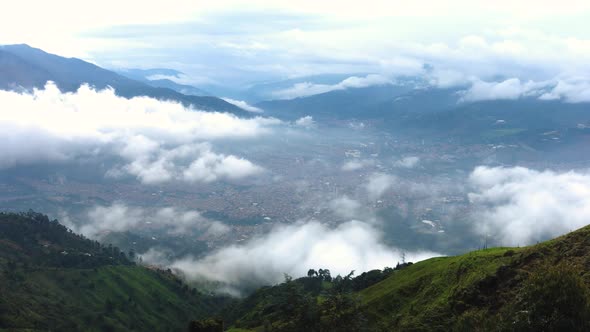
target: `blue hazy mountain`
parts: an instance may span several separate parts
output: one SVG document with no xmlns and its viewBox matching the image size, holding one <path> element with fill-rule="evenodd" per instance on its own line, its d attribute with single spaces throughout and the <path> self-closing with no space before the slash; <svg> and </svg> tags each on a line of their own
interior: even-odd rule
<svg viewBox="0 0 590 332">
<path fill-rule="evenodd" d="M 346 79 L 352 76 L 358 76 L 360 77 L 368 75 L 364 73 L 358 74 L 322 74 L 279 80 L 256 82 L 249 84 L 241 93 L 241 98 L 250 101 L 251 103 L 262 102 L 262 101 L 275 99 L 274 93 L 279 90 L 287 89 L 292 87 L 297 84 L 303 83 L 329 85 L 337 84 Z"/>
<path fill-rule="evenodd" d="M 420 112 L 428 112 L 437 111 L 449 108 L 456 104 L 458 97 L 450 90 L 435 90 L 420 88 L 424 83 L 414 79 L 404 79 L 397 83 L 372 86 L 361 88 L 352 88 L 336 90 L 304 97 L 291 99 L 263 101 L 255 105 L 266 110 L 271 114 L 281 118 L 296 118 L 306 115 L 311 115 L 318 119 L 374 119 L 394 117 L 403 110 L 420 108 Z M 275 91 L 283 89 L 281 87 L 276 87 Z M 425 99 L 425 95 L 429 96 Z"/>
<path fill-rule="evenodd" d="M 183 77 L 184 73 L 174 69 L 162 68 L 152 68 L 150 69 L 127 69 L 116 71 L 119 74 L 135 80 L 140 81 L 154 87 L 170 89 L 186 95 L 201 96 L 213 96 L 213 94 L 209 92 L 192 85 L 176 83 L 173 78 L 179 79 Z"/>
<path fill-rule="evenodd" d="M 568 103 L 556 100 L 548 101 L 531 97 L 512 100 L 494 100 L 471 102 L 461 101 L 461 88 L 446 89 L 405 84 L 403 85 L 386 85 L 333 91 L 315 95 L 287 100 L 274 100 L 257 103 L 256 106 L 264 109 L 269 114 L 280 118 L 292 120 L 309 114 L 319 121 L 340 120 L 353 119 L 372 123 L 376 126 L 394 131 L 441 137 L 451 136 L 477 140 L 483 137 L 484 139 L 515 137 L 522 138 L 538 137 L 547 131 L 558 131 L 562 135 L 579 135 L 590 123 L 590 103 Z"/>
<path fill-rule="evenodd" d="M 129 78 L 76 58 L 67 58 L 47 53 L 39 49 L 33 48 L 26 44 L 0 46 L 0 89 L 21 89 L 42 88 L 49 81 L 54 81 L 62 91 L 75 91 L 85 82 L 99 90 L 110 86 L 114 88 L 117 94 L 123 97 L 147 96 L 163 100 L 172 100 L 180 102 L 186 105 L 192 105 L 196 108 L 211 111 L 229 112 L 238 115 L 249 116 L 249 113 L 219 98 L 207 96 L 186 95 L 167 87 L 157 87 Z"/>
</svg>

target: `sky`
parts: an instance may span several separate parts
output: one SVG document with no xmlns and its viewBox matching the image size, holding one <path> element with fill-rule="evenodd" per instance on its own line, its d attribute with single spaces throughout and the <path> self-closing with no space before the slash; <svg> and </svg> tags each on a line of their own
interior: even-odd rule
<svg viewBox="0 0 590 332">
<path fill-rule="evenodd" d="M 78 57 L 109 68 L 152 67 L 174 68 L 184 72 L 183 83 L 243 87 L 254 83 L 320 74 L 375 74 L 390 78 L 403 75 L 426 75 L 438 85 L 447 86 L 477 79 L 485 81 L 516 78 L 524 82 L 529 80 L 586 79 L 590 69 L 590 3 L 586 1 L 436 1 L 200 1 L 171 0 L 163 2 L 129 1 L 24 1 L 10 2 L 10 10 L 0 11 L 0 44 L 26 43 L 60 55 Z"/>
</svg>

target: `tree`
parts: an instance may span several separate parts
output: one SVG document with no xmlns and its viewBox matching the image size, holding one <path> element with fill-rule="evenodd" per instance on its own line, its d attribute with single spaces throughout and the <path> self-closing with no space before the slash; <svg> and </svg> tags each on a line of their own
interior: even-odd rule
<svg viewBox="0 0 590 332">
<path fill-rule="evenodd" d="M 325 269 L 324 272 L 324 278 L 322 278 L 326 281 L 330 282 L 332 279 L 331 274 L 329 269 Z"/>
<path fill-rule="evenodd" d="M 282 297 L 280 304 L 277 309 L 278 316 L 281 317 L 281 325 L 276 329 L 287 332 L 310 331 L 314 331 L 314 326 L 316 326 L 318 321 L 318 313 L 316 299 L 305 291 L 300 283 L 294 280 L 286 274 Z"/>
<path fill-rule="evenodd" d="M 216 319 L 206 319 L 204 320 L 194 320 L 189 323 L 188 332 L 223 332 L 224 326 L 223 321 Z"/>
<path fill-rule="evenodd" d="M 344 332 L 353 331 L 362 331 L 365 326 L 365 322 L 360 305 L 360 301 L 352 295 L 348 293 L 330 292 L 320 306 L 322 331 L 332 331 L 336 332 L 340 331 Z"/>
<path fill-rule="evenodd" d="M 318 272 L 313 269 L 309 269 L 307 274 L 309 278 L 311 278 L 315 276 L 317 277 L 318 276 Z"/>
<path fill-rule="evenodd" d="M 112 300 L 111 299 L 107 299 L 105 303 L 104 308 L 105 312 L 110 313 L 115 309 L 115 306 Z"/>
<path fill-rule="evenodd" d="M 135 261 L 135 255 L 136 257 L 134 249 L 130 249 L 128 253 L 128 256 L 131 261 Z"/>
<path fill-rule="evenodd" d="M 322 280 L 330 282 L 332 279 L 330 274 L 330 270 L 328 269 L 319 269 L 318 272 L 318 277 Z"/>
</svg>

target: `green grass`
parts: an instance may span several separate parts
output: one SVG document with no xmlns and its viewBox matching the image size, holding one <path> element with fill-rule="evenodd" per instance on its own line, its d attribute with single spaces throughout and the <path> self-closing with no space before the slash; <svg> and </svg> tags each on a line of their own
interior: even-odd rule
<svg viewBox="0 0 590 332">
<path fill-rule="evenodd" d="M 363 305 L 371 320 L 385 326 L 397 326 L 408 328 L 413 326 L 417 330 L 426 323 L 428 328 L 436 328 L 431 324 L 435 321 L 446 324 L 446 316 L 450 318 L 453 310 L 452 305 L 456 300 L 457 294 L 468 292 L 476 285 L 495 273 L 499 267 L 507 264 L 512 260 L 512 256 L 504 256 L 508 250 L 520 250 L 511 248 L 495 248 L 468 253 L 461 256 L 432 258 L 412 265 L 399 271 L 395 271 L 391 277 L 360 292 Z"/>
<path fill-rule="evenodd" d="M 359 292 L 362 300 L 363 309 L 372 325 L 375 329 L 415 331 L 451 330 L 459 320 L 477 317 L 482 321 L 492 320 L 505 314 L 518 305 L 518 299 L 522 297 L 523 284 L 532 274 L 541 274 L 548 268 L 564 262 L 575 269 L 583 277 L 586 284 L 590 284 L 590 227 L 585 227 L 574 232 L 533 246 L 521 248 L 495 248 L 471 252 L 460 256 L 431 258 L 395 272 L 388 278 Z"/>
</svg>

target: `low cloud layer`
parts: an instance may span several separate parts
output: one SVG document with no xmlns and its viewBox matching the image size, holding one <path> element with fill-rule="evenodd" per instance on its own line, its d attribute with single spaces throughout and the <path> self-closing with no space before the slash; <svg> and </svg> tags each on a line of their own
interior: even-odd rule
<svg viewBox="0 0 590 332">
<path fill-rule="evenodd" d="M 202 182 L 206 183 L 222 179 L 236 180 L 263 172 L 262 168 L 245 159 L 230 155 L 219 154 L 212 152 L 210 144 L 206 143 L 185 144 L 171 149 L 164 148 L 142 136 L 138 136 L 131 139 L 121 152 L 121 156 L 128 160 L 128 164 L 113 168 L 105 175 L 109 177 L 116 178 L 127 175 L 133 175 L 143 183 L 148 184 L 156 184 L 171 181 L 180 181 L 192 183 L 197 182 Z M 127 150 L 133 150 L 130 154 Z M 145 148 L 140 147 L 143 143 Z"/>
<path fill-rule="evenodd" d="M 512 78 L 499 82 L 488 82 L 480 80 L 474 80 L 469 89 L 461 92 L 461 101 L 466 102 L 471 102 L 489 100 L 513 100 L 523 98 L 531 98 L 541 100 L 558 100 L 569 103 L 573 103 L 590 102 L 590 82 L 586 80 L 562 80 L 562 79 L 543 81 L 531 81 L 523 82 L 517 78 Z"/>
<path fill-rule="evenodd" d="M 246 111 L 254 113 L 262 113 L 265 112 L 261 109 L 257 107 L 253 106 L 242 100 L 237 100 L 229 98 L 221 98 L 224 100 L 229 103 L 234 105 Z"/>
<path fill-rule="evenodd" d="M 359 221 L 352 221 L 341 224 L 334 229 L 316 221 L 309 221 L 274 228 L 270 233 L 250 241 L 242 245 L 235 245 L 224 248 L 202 259 L 198 260 L 189 257 L 173 262 L 171 266 L 181 271 L 192 280 L 216 281 L 222 285 L 221 289 L 234 294 L 239 294 L 240 289 L 267 284 L 272 284 L 282 281 L 285 273 L 294 276 L 302 276 L 311 268 L 328 268 L 334 276 L 338 274 L 348 274 L 351 270 L 364 271 L 394 265 L 402 260 L 402 250 L 385 246 L 381 240 L 382 234 L 371 224 Z M 410 252 L 405 255 L 407 261 L 418 261 L 437 255 L 430 252 Z"/>
<path fill-rule="evenodd" d="M 563 100 L 570 103 L 590 102 L 590 81 L 579 80 L 571 81 L 567 81 L 559 80 L 553 89 L 545 93 L 539 97 L 539 99 L 546 100 Z"/>
<path fill-rule="evenodd" d="M 375 75 L 374 74 L 363 77 L 352 76 L 336 84 L 331 85 L 327 84 L 318 84 L 309 82 L 295 83 L 292 87 L 276 91 L 272 94 L 275 99 L 291 99 L 319 94 L 337 90 L 344 90 L 354 88 L 363 88 L 371 86 L 392 84 L 392 81 L 385 77 L 380 75 Z"/>
<path fill-rule="evenodd" d="M 416 167 L 419 163 L 420 162 L 420 158 L 415 156 L 408 156 L 410 157 L 405 157 L 397 161 L 393 164 L 397 167 L 404 168 L 412 168 Z"/>
<path fill-rule="evenodd" d="M 338 216 L 343 218 L 352 219 L 359 218 L 361 213 L 361 209 L 362 205 L 359 201 L 352 199 L 346 196 L 342 196 L 332 200 L 329 202 L 329 206 L 332 211 Z"/>
<path fill-rule="evenodd" d="M 198 211 L 169 207 L 150 209 L 146 208 L 129 206 L 120 202 L 105 206 L 96 206 L 88 210 L 86 214 L 86 218 L 82 223 L 72 222 L 68 215 L 61 215 L 62 222 L 76 232 L 83 234 L 90 238 L 99 239 L 104 235 L 110 232 L 114 232 L 137 231 L 138 229 L 149 228 L 166 231 L 169 234 L 186 234 L 193 231 L 198 231 L 205 235 L 220 235 L 229 231 L 229 227 L 220 222 L 208 219 L 202 216 Z"/>
<path fill-rule="evenodd" d="M 342 165 L 341 169 L 344 171 L 354 171 L 358 170 L 375 165 L 376 164 L 375 160 L 370 159 L 366 159 L 360 160 L 355 159 L 346 162 Z"/>
<path fill-rule="evenodd" d="M 313 119 L 313 117 L 308 115 L 300 118 L 295 121 L 294 124 L 299 127 L 307 128 L 308 129 L 313 128 L 316 126 L 316 122 Z"/>
<path fill-rule="evenodd" d="M 381 198 L 396 182 L 397 178 L 392 175 L 381 173 L 373 173 L 370 177 L 365 187 L 367 192 L 369 200 L 375 200 Z"/>
<path fill-rule="evenodd" d="M 0 153 L 2 157 L 0 167 L 5 168 L 40 162 L 67 162 L 83 157 L 91 160 L 103 158 L 119 160 L 117 164 L 106 176 L 133 176 L 144 183 L 156 183 L 170 181 L 207 182 L 222 179 L 236 179 L 260 173 L 262 168 L 239 156 L 221 154 L 214 152 L 212 142 L 222 139 L 250 139 L 271 133 L 274 126 L 281 124 L 278 120 L 260 117 L 244 119 L 228 114 L 201 111 L 184 107 L 178 103 L 158 100 L 146 97 L 139 97 L 128 99 L 116 96 L 114 90 L 97 91 L 84 85 L 76 93 L 61 93 L 54 84 L 49 84 L 42 90 L 36 90 L 31 94 L 6 91 L 0 91 L 0 102 L 3 106 L 0 112 Z"/>
<path fill-rule="evenodd" d="M 586 225 L 590 222 L 590 175 L 586 172 L 576 172 L 572 171 L 561 173 L 550 171 L 538 171 L 521 167 L 501 168 L 477 167 L 469 177 L 473 190 L 469 195 L 470 202 L 475 205 L 473 218 L 476 232 L 483 236 L 487 235 L 493 237 L 499 244 L 512 246 L 530 244 L 566 233 Z"/>
</svg>

